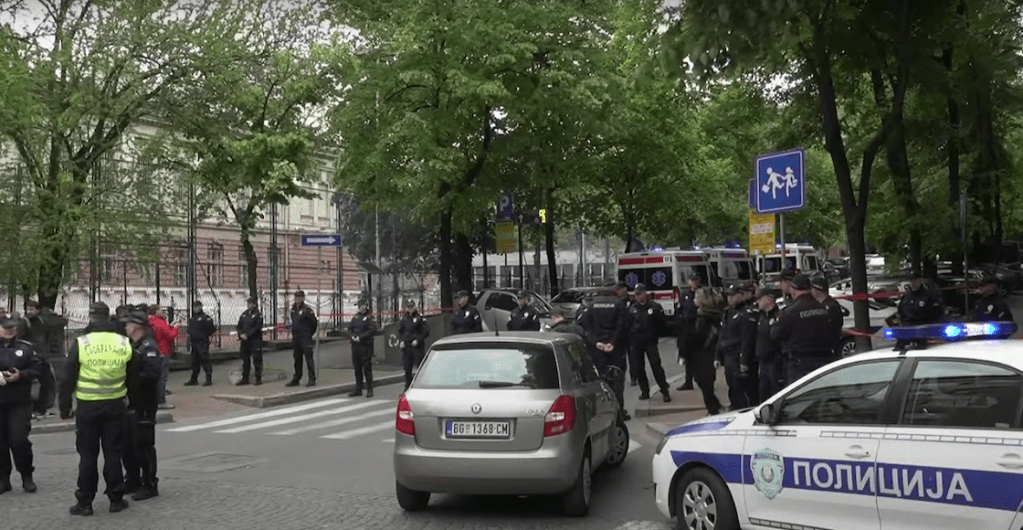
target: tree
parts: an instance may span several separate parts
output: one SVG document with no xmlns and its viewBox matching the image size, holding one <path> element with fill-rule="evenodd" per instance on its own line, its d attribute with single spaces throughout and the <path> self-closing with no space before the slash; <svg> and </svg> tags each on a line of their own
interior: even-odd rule
<svg viewBox="0 0 1023 530">
<path fill-rule="evenodd" d="M 341 82 L 339 74 L 342 63 L 332 53 L 336 50 L 323 44 L 325 37 L 308 26 L 314 22 L 314 6 L 295 8 L 277 0 L 246 0 L 249 16 L 243 31 L 244 37 L 207 52 L 232 58 L 202 76 L 193 76 L 158 99 L 161 117 L 177 126 L 154 139 L 153 147 L 158 159 L 170 161 L 184 170 L 207 199 L 206 207 L 218 210 L 224 207 L 238 227 L 247 266 L 249 296 L 259 297 L 257 282 L 258 259 L 250 237 L 267 207 L 288 204 L 291 199 L 316 197 L 306 186 L 320 182 L 330 163 L 315 112 L 327 102 Z"/>
<path fill-rule="evenodd" d="M 99 190 L 90 179 L 105 157 L 122 149 L 126 134 L 159 95 L 202 69 L 205 51 L 234 32 L 235 24 L 245 13 L 235 4 L 210 0 L 141 2 L 119 1 L 98 3 L 72 0 L 44 0 L 42 16 L 28 10 L 34 4 L 17 2 L 6 13 L 15 20 L 38 22 L 24 29 L 7 26 L 0 28 L 0 90 L 5 96 L 0 105 L 0 133 L 13 144 L 31 187 L 29 214 L 39 255 L 37 286 L 40 302 L 52 307 L 75 255 L 84 220 L 96 209 Z"/>
</svg>

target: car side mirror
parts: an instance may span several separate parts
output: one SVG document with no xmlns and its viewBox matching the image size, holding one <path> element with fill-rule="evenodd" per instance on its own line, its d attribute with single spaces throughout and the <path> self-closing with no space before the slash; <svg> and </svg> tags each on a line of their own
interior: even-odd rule
<svg viewBox="0 0 1023 530">
<path fill-rule="evenodd" d="M 774 425 L 776 421 L 776 411 L 773 403 L 769 403 L 761 406 L 757 412 L 757 419 L 759 423 L 766 425 Z"/>
</svg>

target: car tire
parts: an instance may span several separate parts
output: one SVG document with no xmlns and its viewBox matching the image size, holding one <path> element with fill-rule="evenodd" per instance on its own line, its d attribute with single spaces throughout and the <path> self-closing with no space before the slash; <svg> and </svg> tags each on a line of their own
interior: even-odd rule
<svg viewBox="0 0 1023 530">
<path fill-rule="evenodd" d="M 431 496 L 431 492 L 422 492 L 409 489 L 396 481 L 396 494 L 399 506 L 404 510 L 412 512 L 424 510 L 428 505 Z"/>
<path fill-rule="evenodd" d="M 620 416 L 611 428 L 609 444 L 609 452 L 604 464 L 606 468 L 617 468 L 624 462 L 629 451 L 629 446 L 631 442 L 628 427 Z"/>
<path fill-rule="evenodd" d="M 840 346 L 841 357 L 846 358 L 856 354 L 856 342 L 855 337 L 847 336 L 842 339 Z"/>
<path fill-rule="evenodd" d="M 591 498 L 592 474 L 591 458 L 588 453 L 583 456 L 578 473 L 577 478 L 571 489 L 564 494 L 562 500 L 563 510 L 565 514 L 571 517 L 583 517 L 587 515 L 590 507 Z"/>
<path fill-rule="evenodd" d="M 739 530 L 739 525 L 735 504 L 728 487 L 716 473 L 707 468 L 698 467 L 684 473 L 676 486 L 672 502 L 675 509 L 676 527 L 680 530 L 701 530 L 705 528 L 713 528 L 717 530 Z"/>
</svg>

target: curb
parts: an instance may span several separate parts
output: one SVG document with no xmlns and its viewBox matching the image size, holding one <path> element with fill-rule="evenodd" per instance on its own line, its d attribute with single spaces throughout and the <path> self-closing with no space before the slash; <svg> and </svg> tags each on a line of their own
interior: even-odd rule
<svg viewBox="0 0 1023 530">
<path fill-rule="evenodd" d="M 678 414 L 702 410 L 706 407 L 702 405 L 668 404 L 659 404 L 656 406 L 643 406 L 637 405 L 635 409 L 634 416 L 638 418 L 647 417 L 651 417 Z"/>
<path fill-rule="evenodd" d="M 265 408 L 272 407 L 328 397 L 333 397 L 343 393 L 350 392 L 356 388 L 356 384 L 353 382 L 312 388 L 311 389 L 265 396 L 249 396 L 222 394 L 211 395 L 212 398 L 257 408 Z M 404 383 L 404 374 L 395 374 L 374 379 L 374 387 L 384 386 L 399 383 Z"/>
<path fill-rule="evenodd" d="M 646 423 L 646 430 L 650 433 L 655 435 L 658 437 L 663 437 L 666 433 L 672 429 L 672 426 L 666 423 Z"/>
<path fill-rule="evenodd" d="M 31 434 L 44 434 L 66 432 L 72 432 L 76 430 L 76 425 L 74 420 L 62 420 L 55 423 L 49 423 L 33 425 L 31 429 Z M 157 411 L 156 424 L 169 423 L 174 423 L 174 419 L 172 413 L 165 411 Z"/>
</svg>

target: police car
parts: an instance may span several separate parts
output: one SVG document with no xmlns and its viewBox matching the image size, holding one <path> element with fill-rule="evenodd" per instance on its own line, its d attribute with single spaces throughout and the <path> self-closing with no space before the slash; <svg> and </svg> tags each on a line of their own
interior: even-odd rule
<svg viewBox="0 0 1023 530">
<path fill-rule="evenodd" d="M 1013 323 L 953 323 L 882 330 L 887 340 L 941 339 L 938 345 L 906 351 L 874 351 L 837 361 L 802 378 L 756 408 L 707 418 L 671 429 L 659 445 L 652 462 L 656 503 L 663 515 L 677 519 L 679 528 L 724 530 L 745 529 L 981 529 L 1020 530 L 1023 521 L 1023 427 L 1023 341 L 990 339 L 1005 336 L 1017 329 Z"/>
</svg>

